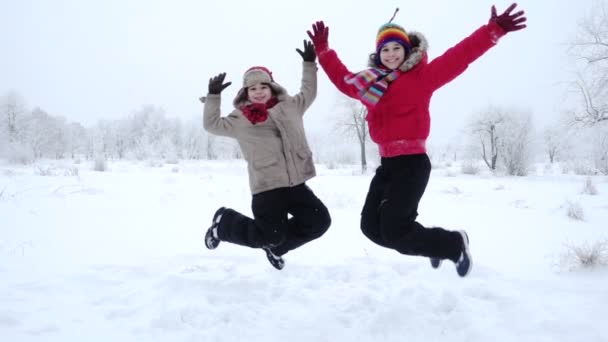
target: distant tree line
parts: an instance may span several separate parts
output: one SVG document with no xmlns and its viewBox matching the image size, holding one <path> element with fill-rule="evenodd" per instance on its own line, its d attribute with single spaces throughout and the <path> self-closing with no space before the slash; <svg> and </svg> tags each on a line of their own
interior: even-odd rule
<svg viewBox="0 0 608 342">
<path fill-rule="evenodd" d="M 162 160 L 169 163 L 188 160 L 241 159 L 240 149 L 234 140 L 210 135 L 203 129 L 200 117 L 185 122 L 176 118 L 169 118 L 161 107 L 146 104 L 121 120 L 103 120 L 88 128 L 79 123 L 69 122 L 63 117 L 51 115 L 40 108 L 28 109 L 22 96 L 14 91 L 0 96 L 0 157 L 14 163 L 28 164 L 42 158 L 102 160 Z M 534 162 L 541 161 L 567 163 L 572 171 L 588 174 L 599 173 L 608 174 L 608 120 L 580 126 L 576 117 L 557 117 L 554 124 L 539 133 L 532 125 L 532 113 L 522 109 L 494 106 L 488 106 L 473 113 L 463 125 L 459 140 L 442 147 L 429 146 L 429 152 L 434 163 L 448 160 L 465 162 L 469 166 L 479 162 L 491 171 L 525 177 L 532 169 Z M 309 131 L 307 135 L 317 163 L 324 163 L 330 168 L 340 164 L 360 164 L 362 172 L 366 172 L 370 157 L 377 166 L 379 159 L 376 146 L 370 140 L 365 119 L 367 112 L 360 104 L 350 101 L 341 101 L 332 125 L 328 125 L 330 133 Z"/>
<path fill-rule="evenodd" d="M 86 128 L 79 123 L 69 122 L 63 117 L 51 115 L 40 108 L 28 109 L 22 96 L 14 91 L 0 96 L 0 156 L 13 162 L 28 163 L 41 158 L 82 158 L 91 159 L 100 157 L 110 159 L 163 159 L 169 161 L 181 159 L 210 159 L 239 157 L 238 146 L 229 140 L 207 134 L 203 129 L 201 118 L 188 122 L 167 118 L 162 108 L 151 105 L 146 105 L 135 111 L 125 119 L 112 121 L 106 120 L 100 121 L 92 127 Z"/>
</svg>

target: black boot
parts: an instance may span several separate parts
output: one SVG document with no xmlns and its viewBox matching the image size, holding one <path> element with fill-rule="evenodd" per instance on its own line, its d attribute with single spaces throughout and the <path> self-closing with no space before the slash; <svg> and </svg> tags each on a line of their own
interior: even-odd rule
<svg viewBox="0 0 608 342">
<path fill-rule="evenodd" d="M 432 258 L 431 256 L 430 261 L 431 265 L 434 269 L 438 269 L 441 265 L 443 260 L 439 258 Z"/>
<path fill-rule="evenodd" d="M 217 248 L 220 242 L 219 238 L 217 238 L 218 234 L 217 229 L 221 220 L 223 214 L 226 208 L 221 206 L 215 213 L 212 220 L 212 225 L 207 231 L 205 235 L 205 244 L 208 249 L 213 249 Z"/>
<path fill-rule="evenodd" d="M 284 259 L 280 256 L 277 255 L 273 253 L 269 247 L 262 247 L 265 252 L 268 260 L 271 264 L 274 267 L 278 270 L 282 270 L 284 268 L 285 264 Z"/>
<path fill-rule="evenodd" d="M 462 249 L 461 254 L 459 258 L 455 264 L 457 272 L 459 276 L 464 277 L 468 275 L 472 268 L 472 262 L 471 255 L 469 249 L 469 241 L 467 233 L 464 231 L 459 231 L 462 238 Z"/>
</svg>

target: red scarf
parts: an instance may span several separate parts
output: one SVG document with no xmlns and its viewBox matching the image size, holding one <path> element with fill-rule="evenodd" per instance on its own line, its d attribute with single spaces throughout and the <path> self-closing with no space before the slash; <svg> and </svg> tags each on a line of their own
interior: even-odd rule
<svg viewBox="0 0 608 342">
<path fill-rule="evenodd" d="M 245 117 L 254 125 L 259 122 L 263 122 L 267 120 L 268 116 L 268 109 L 272 108 L 278 103 L 278 99 L 274 96 L 264 104 L 262 103 L 253 103 L 243 106 L 240 108 Z"/>
</svg>

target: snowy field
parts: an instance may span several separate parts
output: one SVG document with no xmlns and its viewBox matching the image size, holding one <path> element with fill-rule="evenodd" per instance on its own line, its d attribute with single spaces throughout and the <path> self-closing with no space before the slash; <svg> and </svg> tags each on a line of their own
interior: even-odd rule
<svg viewBox="0 0 608 342">
<path fill-rule="evenodd" d="M 329 169 L 318 165 L 319 176 L 308 183 L 329 209 L 334 222 L 325 236 L 285 256 L 286 266 L 282 272 L 272 268 L 261 251 L 223 243 L 214 251 L 205 250 L 202 238 L 216 208 L 222 204 L 250 214 L 250 197 L 244 162 L 183 162 L 179 164 L 109 163 L 107 172 L 94 172 L 90 163 L 74 164 L 56 161 L 29 166 L 0 165 L 0 341 L 198 341 L 290 341 L 411 341 L 537 341 L 608 341 L 608 267 L 581 268 L 564 256 L 571 246 L 585 246 L 608 239 L 608 178 L 592 176 L 597 195 L 582 193 L 586 177 L 540 171 L 529 177 L 468 176 L 444 168 L 434 169 L 419 211 L 419 221 L 425 225 L 468 230 L 475 268 L 467 278 L 459 279 L 451 262 L 445 262 L 439 270 L 432 269 L 426 258 L 405 256 L 372 244 L 359 231 L 359 214 L 372 174 L 359 175 L 354 168 Z M 582 217 L 582 221 L 568 217 L 568 209 Z"/>
</svg>

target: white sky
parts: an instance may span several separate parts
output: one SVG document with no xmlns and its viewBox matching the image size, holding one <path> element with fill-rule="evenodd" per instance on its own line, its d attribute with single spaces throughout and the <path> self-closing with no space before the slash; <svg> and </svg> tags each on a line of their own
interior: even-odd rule
<svg viewBox="0 0 608 342">
<path fill-rule="evenodd" d="M 168 115 L 188 119 L 201 115 L 202 106 L 196 99 L 206 92 L 209 77 L 224 71 L 235 84 L 224 92 L 226 111 L 238 89 L 243 71 L 253 65 L 264 65 L 273 70 L 276 80 L 293 93 L 299 89 L 301 57 L 295 52 L 313 22 L 322 18 L 330 28 L 330 44 L 353 72 L 364 68 L 368 53 L 372 51 L 377 28 L 389 19 L 396 5 L 402 7 L 395 21 L 409 30 L 421 31 L 430 42 L 430 58 L 435 57 L 488 21 L 491 4 L 496 4 L 500 13 L 512 2 L 483 0 L 455 2 L 435 0 L 411 2 L 353 0 L 347 3 L 316 0 L 302 1 L 264 0 L 254 1 L 148 1 L 140 0 L 68 1 L 0 0 L 0 93 L 15 90 L 22 94 L 30 107 L 39 106 L 50 113 L 89 125 L 101 119 L 123 118 L 146 103 L 164 107 Z M 509 35 L 459 78 L 436 93 L 432 105 L 433 126 L 432 137 L 444 140 L 457 134 L 469 114 L 491 104 L 520 107 L 531 110 L 538 119 L 539 125 L 558 115 L 563 108 L 567 81 L 571 80 L 572 63 L 566 56 L 567 44 L 575 35 L 578 21 L 589 12 L 592 0 L 559 0 L 553 1 L 521 0 L 518 7 L 525 10 L 529 21 L 527 29 Z M 317 102 L 310 109 L 307 126 L 322 125 L 335 108 L 338 95 L 321 70 Z"/>
<path fill-rule="evenodd" d="M 244 161 L 201 161 L 151 167 L 148 163 L 109 163 L 109 172 L 94 172 L 90 163 L 75 164 L 65 161 L 43 162 L 28 166 L 8 165 L 0 160 L 0 334 L 2 341 L 36 342 L 93 341 L 223 342 L 250 341 L 465 342 L 608 341 L 606 315 L 608 267 L 570 270 L 561 258 L 568 250 L 564 244 L 581 247 L 608 240 L 606 228 L 608 183 L 605 176 L 591 176 L 598 195 L 581 194 L 586 176 L 564 175 L 543 167 L 529 177 L 466 176 L 459 173 L 459 167 L 435 168 L 419 209 L 421 224 L 468 230 L 474 267 L 465 280 L 458 277 L 452 262 L 445 261 L 439 270 L 432 269 L 427 258 L 405 256 L 369 242 L 359 230 L 359 215 L 372 174 L 359 175 L 356 167 L 330 170 L 318 164 L 318 176 L 307 183 L 329 208 L 333 222 L 326 235 L 286 255 L 286 267 L 280 272 L 271 267 L 262 251 L 223 242 L 211 252 L 203 246 L 203 236 L 216 209 L 223 204 L 250 215 L 250 195 Z M 569 219 L 567 210 L 578 204 L 585 220 Z M 78 177 L 65 175 L 72 168 L 79 168 Z M 48 170 L 48 176 L 39 176 L 40 170 Z"/>
</svg>

